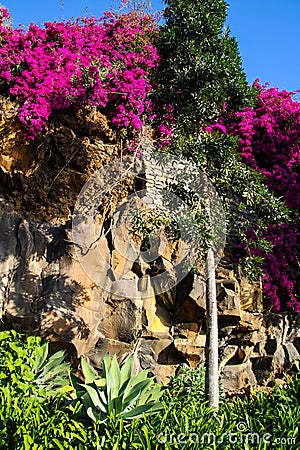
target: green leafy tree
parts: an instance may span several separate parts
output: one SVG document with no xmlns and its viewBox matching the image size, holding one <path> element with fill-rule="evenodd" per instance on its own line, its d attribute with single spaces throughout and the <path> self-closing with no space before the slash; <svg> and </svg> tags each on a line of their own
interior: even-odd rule
<svg viewBox="0 0 300 450">
<path fill-rule="evenodd" d="M 255 100 L 255 93 L 247 84 L 236 42 L 224 25 L 226 17 L 227 3 L 223 0 L 166 0 L 165 23 L 161 28 L 157 43 L 161 60 L 159 71 L 156 75 L 157 89 L 156 96 L 163 106 L 170 104 L 174 107 L 174 133 L 169 151 L 191 159 L 207 174 L 218 189 L 226 210 L 229 233 L 237 237 L 248 228 L 258 223 L 262 226 L 270 221 L 277 222 L 288 216 L 288 211 L 281 201 L 273 197 L 259 175 L 244 165 L 237 151 L 237 140 L 225 134 L 221 127 L 219 131 L 212 133 L 207 132 L 206 127 L 217 119 L 224 108 L 236 111 Z M 206 265 L 207 291 L 206 388 L 207 396 L 210 406 L 218 407 L 218 345 L 217 308 L 215 282 L 215 265 L 213 247 L 207 251 Z M 207 213 L 210 217 L 210 196 L 208 191 L 207 196 Z M 247 264 L 255 272 L 255 264 Z"/>
<path fill-rule="evenodd" d="M 159 101 L 163 104 L 171 104 L 174 108 L 175 130 L 172 150 L 184 154 L 195 159 L 193 150 L 200 133 L 210 121 L 217 117 L 226 103 L 229 108 L 240 108 L 246 104 L 249 91 L 243 70 L 235 39 L 230 37 L 229 30 L 224 27 L 227 5 L 224 0 L 166 0 L 165 24 L 162 28 L 157 43 L 161 58 L 160 72 L 157 78 Z M 215 264 L 213 248 L 207 251 L 206 266 L 207 288 L 207 316 L 206 363 L 206 391 L 209 405 L 218 408 L 219 403 L 218 382 L 218 342 L 217 309 L 215 277 Z M 206 210 L 210 218 L 210 196 L 208 191 Z M 196 162 L 202 164 L 206 158 L 201 156 Z M 187 144 L 191 146 L 191 154 L 186 152 Z"/>
<path fill-rule="evenodd" d="M 159 86 L 158 93 L 161 103 L 173 104 L 177 128 L 188 133 L 197 132 L 206 124 L 218 115 L 225 102 L 227 103 L 229 108 L 238 109 L 246 104 L 249 91 L 242 65 L 242 61 L 238 51 L 236 40 L 230 36 L 229 29 L 224 27 L 226 17 L 227 3 L 222 0 L 167 0 L 164 15 L 165 23 L 161 28 L 157 43 L 161 59 L 157 82 Z"/>
</svg>

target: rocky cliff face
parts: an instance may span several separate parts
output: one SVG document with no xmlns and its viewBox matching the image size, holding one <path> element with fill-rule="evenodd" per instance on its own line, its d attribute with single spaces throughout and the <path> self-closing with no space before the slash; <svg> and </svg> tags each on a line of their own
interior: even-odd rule
<svg viewBox="0 0 300 450">
<path fill-rule="evenodd" d="M 10 205 L 25 218 L 58 224 L 63 223 L 70 219 L 78 195 L 83 185 L 95 171 L 121 154 L 121 146 L 116 140 L 115 134 L 109 126 L 107 118 L 92 108 L 87 108 L 83 111 L 63 113 L 55 115 L 49 122 L 47 128 L 41 137 L 32 142 L 25 142 L 23 136 L 24 132 L 17 118 L 17 111 L 18 105 L 7 97 L 0 95 L 0 141 L 1 145 L 0 166 L 0 173 L 1 191 L 4 202 Z"/>
<path fill-rule="evenodd" d="M 104 116 L 91 109 L 53 118 L 43 136 L 36 143 L 26 144 L 22 138 L 22 132 L 16 117 L 16 105 L 4 97 L 0 101 L 1 110 L 0 125 L 2 151 L 0 162 L 1 198 L 0 231 L 0 302 L 4 325 L 36 333 L 52 341 L 55 348 L 66 348 L 75 358 L 84 354 L 99 368 L 105 352 L 116 353 L 120 359 L 134 350 L 136 367 L 149 367 L 160 382 L 166 382 L 180 364 L 186 362 L 193 367 L 204 362 L 206 323 L 205 299 L 206 291 L 205 282 L 201 277 L 190 274 L 169 291 L 156 295 L 151 280 L 153 267 L 147 264 L 129 263 L 125 256 L 128 237 L 125 232 L 115 236 L 107 227 L 111 210 L 136 189 L 137 181 L 129 177 L 116 188 L 109 200 L 105 198 L 98 211 L 98 218 L 103 233 L 98 248 L 104 262 L 99 271 L 101 280 L 97 283 L 89 277 L 78 260 L 71 234 L 71 219 L 76 199 L 83 185 L 96 170 L 120 156 L 122 149 Z M 300 347 L 300 318 L 287 314 L 267 314 L 262 312 L 261 288 L 259 284 L 250 284 L 238 274 L 228 259 L 223 257 L 217 272 L 217 290 L 219 310 L 219 329 L 220 371 L 225 389 L 238 389 L 249 384 L 264 383 L 299 359 Z M 161 258 L 165 268 L 176 249 L 169 246 Z M 89 257 L 92 265 L 97 259 L 92 250 Z"/>
</svg>

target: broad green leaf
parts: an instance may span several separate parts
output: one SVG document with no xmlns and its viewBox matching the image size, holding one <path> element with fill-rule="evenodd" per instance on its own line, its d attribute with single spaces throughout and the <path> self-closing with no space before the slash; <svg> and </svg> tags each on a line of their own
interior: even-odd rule
<svg viewBox="0 0 300 450">
<path fill-rule="evenodd" d="M 99 418 L 97 419 L 94 413 L 95 411 L 92 407 L 88 407 L 87 410 L 87 415 L 96 423 L 98 422 Z"/>
<path fill-rule="evenodd" d="M 120 370 L 121 378 L 120 383 L 121 388 L 125 382 L 131 377 L 132 369 L 133 356 L 131 353 L 125 360 L 121 365 Z"/>
<path fill-rule="evenodd" d="M 134 419 L 143 417 L 143 413 L 144 414 L 151 409 L 151 405 L 141 405 L 135 408 L 134 408 L 128 412 L 127 412 L 123 415 L 124 419 Z"/>
<path fill-rule="evenodd" d="M 119 395 L 124 395 L 125 392 L 131 380 L 130 378 L 126 380 L 121 386 L 119 391 Z"/>
<path fill-rule="evenodd" d="M 85 384 L 84 386 L 88 394 L 89 395 L 94 407 L 100 409 L 101 409 L 102 405 L 102 403 L 99 397 L 98 393 L 96 389 L 90 385 Z"/>
<path fill-rule="evenodd" d="M 112 360 L 111 363 L 110 369 L 107 378 L 107 383 L 106 387 L 108 396 L 108 401 L 110 402 L 111 401 L 118 396 L 119 391 L 120 387 L 120 379 L 121 381 L 120 369 L 117 360 L 116 355 L 114 355 Z"/>
<path fill-rule="evenodd" d="M 64 350 L 60 351 L 51 356 L 43 368 L 43 373 L 45 374 L 51 371 L 61 364 L 64 360 Z"/>
<path fill-rule="evenodd" d="M 81 400 L 86 410 L 86 412 L 89 407 L 94 408 L 95 408 L 94 404 L 88 392 L 87 391 L 81 396 Z"/>
<path fill-rule="evenodd" d="M 81 357 L 81 366 L 83 374 L 85 378 L 85 383 L 90 383 L 94 381 L 98 376 L 94 369 L 91 367 L 83 357 Z"/>
<path fill-rule="evenodd" d="M 108 399 L 106 395 L 105 396 L 105 391 L 99 390 L 98 388 L 98 394 L 104 406 L 105 404 L 107 407 L 108 401 Z"/>
<path fill-rule="evenodd" d="M 124 396 L 126 396 L 128 391 L 129 391 L 136 385 L 142 381 L 146 380 L 147 378 L 148 372 L 147 368 L 136 375 L 135 377 L 131 378 L 130 382 L 129 382 L 124 394 Z"/>
<path fill-rule="evenodd" d="M 115 397 L 112 403 L 114 407 L 115 416 L 117 416 L 122 413 L 123 409 L 123 400 L 122 396 Z"/>
<path fill-rule="evenodd" d="M 49 348 L 48 342 L 45 342 L 38 350 L 37 348 L 36 357 L 36 366 L 35 370 L 37 371 L 42 367 L 46 360 L 48 355 L 48 346 Z"/>
<path fill-rule="evenodd" d="M 148 391 L 144 392 L 145 393 L 140 396 L 139 400 L 141 403 L 152 402 L 157 402 L 160 398 L 163 392 L 160 386 L 152 388 Z"/>
<path fill-rule="evenodd" d="M 142 381 L 141 381 L 133 386 L 126 392 L 126 397 L 124 393 L 124 402 L 127 402 L 132 396 L 136 396 L 137 395 L 140 397 L 148 388 L 151 385 L 152 381 L 152 380 L 147 379 Z"/>
<path fill-rule="evenodd" d="M 71 383 L 71 384 L 76 392 L 77 396 L 79 392 L 85 392 L 83 386 L 82 381 L 80 379 L 70 372 L 69 371 L 69 376 Z"/>
<path fill-rule="evenodd" d="M 102 377 L 106 379 L 107 379 L 109 371 L 111 364 L 110 354 L 108 353 L 104 355 L 102 363 Z"/>
<path fill-rule="evenodd" d="M 105 387 L 106 385 L 106 380 L 103 378 L 98 378 L 94 380 L 94 384 L 98 387 Z"/>
</svg>

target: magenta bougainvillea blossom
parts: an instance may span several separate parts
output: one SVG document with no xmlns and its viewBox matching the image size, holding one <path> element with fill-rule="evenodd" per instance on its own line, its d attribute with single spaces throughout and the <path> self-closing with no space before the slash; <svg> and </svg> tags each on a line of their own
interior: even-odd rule
<svg viewBox="0 0 300 450">
<path fill-rule="evenodd" d="M 152 88 L 149 77 L 149 72 L 159 64 L 158 52 L 150 40 L 157 31 L 154 17 L 150 15 L 143 15 L 133 12 L 119 15 L 107 12 L 102 19 L 86 18 L 65 22 L 46 22 L 42 28 L 32 23 L 27 30 L 20 28 L 14 29 L 6 23 L 10 13 L 3 7 L 0 12 L 0 78 L 8 83 L 11 95 L 16 97 L 20 103 L 19 118 L 27 130 L 26 138 L 34 139 L 44 128 L 52 111 L 73 107 L 78 108 L 85 105 L 92 105 L 103 108 L 111 117 L 112 123 L 121 129 L 140 130 L 145 118 L 155 117 L 153 105 L 149 97 Z M 165 123 L 161 124 L 158 130 L 161 143 L 167 144 L 171 133 L 170 119 L 166 118 Z"/>
<path fill-rule="evenodd" d="M 262 250 L 258 244 L 258 233 L 251 229 L 246 231 L 247 241 L 237 246 L 234 259 L 237 263 L 244 257 L 250 254 L 255 257 L 260 257 L 263 262 L 263 268 L 264 274 L 262 278 L 262 282 L 265 295 L 270 299 L 275 310 L 279 310 L 288 307 L 300 313 L 300 303 L 297 294 L 297 282 L 296 278 L 299 270 L 299 232 L 290 224 L 283 224 L 277 225 L 269 225 L 266 230 L 259 230 L 262 237 L 272 244 L 272 251 Z"/>
<path fill-rule="evenodd" d="M 292 208 L 300 206 L 300 103 L 294 99 L 294 92 L 281 91 L 276 88 L 269 88 L 261 86 L 257 80 L 253 85 L 257 92 L 256 107 L 247 107 L 238 112 L 228 112 L 225 107 L 223 116 L 218 123 L 207 127 L 208 132 L 216 130 L 234 135 L 239 137 L 239 147 L 245 162 L 264 174 L 267 184 L 275 194 L 284 197 L 288 207 Z"/>
<path fill-rule="evenodd" d="M 224 113 L 217 123 L 209 126 L 205 129 L 209 132 L 216 132 L 229 133 L 239 138 L 239 148 L 245 162 L 258 171 L 264 174 L 266 183 L 275 195 L 282 197 L 291 211 L 296 211 L 300 205 L 300 104 L 294 97 L 294 93 L 265 86 L 260 86 L 258 79 L 254 84 L 254 88 L 257 93 L 255 107 L 246 107 L 240 112 L 228 111 L 225 104 Z M 300 302 L 297 295 L 296 282 L 296 277 L 299 270 L 299 251 L 300 235 L 295 223 L 276 226 L 271 226 L 263 233 L 263 237 L 272 244 L 272 251 L 268 253 L 260 250 L 255 244 L 256 239 L 253 231 L 249 230 L 247 250 L 253 255 L 262 257 L 264 274 L 263 281 L 264 292 L 273 302 L 274 308 L 278 310 L 286 306 L 300 312 Z"/>
</svg>

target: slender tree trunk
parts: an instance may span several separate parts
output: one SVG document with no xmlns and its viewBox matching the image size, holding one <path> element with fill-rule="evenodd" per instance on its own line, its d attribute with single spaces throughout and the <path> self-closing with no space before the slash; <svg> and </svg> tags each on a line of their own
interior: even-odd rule
<svg viewBox="0 0 300 450">
<path fill-rule="evenodd" d="M 206 345 L 205 351 L 206 355 L 206 376 L 205 385 L 206 397 L 210 406 L 217 408 L 219 407 L 218 365 L 218 328 L 217 305 L 216 292 L 215 269 L 215 261 L 213 249 L 211 248 L 208 252 L 206 260 L 206 269 L 207 285 L 206 304 L 207 322 Z"/>
</svg>

